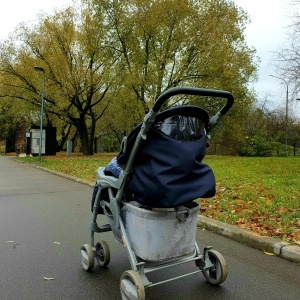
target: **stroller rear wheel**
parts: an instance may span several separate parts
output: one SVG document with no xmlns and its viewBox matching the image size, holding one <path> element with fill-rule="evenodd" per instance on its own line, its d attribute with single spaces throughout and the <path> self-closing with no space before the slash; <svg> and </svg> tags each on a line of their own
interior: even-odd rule
<svg viewBox="0 0 300 300">
<path fill-rule="evenodd" d="M 145 298 L 145 291 L 143 283 L 140 276 L 137 271 L 129 270 L 123 273 L 121 277 L 120 287 L 121 295 L 122 300 L 144 300 Z"/>
<path fill-rule="evenodd" d="M 98 263 L 101 267 L 107 266 L 109 264 L 110 260 L 110 251 L 108 246 L 106 242 L 102 240 L 96 244 L 96 254 L 95 256 Z"/>
<path fill-rule="evenodd" d="M 213 265 L 211 268 L 203 270 L 203 274 L 209 283 L 216 285 L 220 284 L 226 280 L 228 273 L 227 264 L 222 254 L 215 250 L 208 250 L 208 255 L 210 260 Z"/>
<path fill-rule="evenodd" d="M 94 253 L 92 248 L 91 245 L 87 244 L 84 244 L 81 248 L 81 260 L 83 268 L 86 271 L 90 271 L 94 266 Z"/>
</svg>

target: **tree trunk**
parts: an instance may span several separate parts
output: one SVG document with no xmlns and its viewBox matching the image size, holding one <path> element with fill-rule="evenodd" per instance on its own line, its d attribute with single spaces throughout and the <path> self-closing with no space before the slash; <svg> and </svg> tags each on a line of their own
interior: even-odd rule
<svg viewBox="0 0 300 300">
<path fill-rule="evenodd" d="M 88 130 L 87 126 L 84 120 L 79 120 L 81 121 L 75 123 L 77 124 L 75 125 L 78 131 L 79 137 L 81 142 L 81 146 L 83 155 L 93 155 L 93 147 L 91 147 L 90 138 L 94 138 L 93 137 L 89 137 Z M 93 145 L 93 142 L 92 143 Z"/>
<path fill-rule="evenodd" d="M 95 137 L 96 123 L 96 119 L 95 121 L 94 115 L 95 114 L 91 113 L 91 126 L 89 134 L 89 150 L 92 156 L 94 153 Z"/>
<path fill-rule="evenodd" d="M 64 151 L 64 145 L 67 140 L 68 140 L 69 136 L 72 126 L 73 125 L 68 124 L 70 125 L 68 125 L 69 127 L 66 134 L 64 134 L 64 129 L 62 132 L 62 138 L 59 144 L 59 151 Z"/>
<path fill-rule="evenodd" d="M 94 153 L 98 153 L 98 142 L 97 144 L 98 138 L 96 137 L 94 137 Z"/>
</svg>

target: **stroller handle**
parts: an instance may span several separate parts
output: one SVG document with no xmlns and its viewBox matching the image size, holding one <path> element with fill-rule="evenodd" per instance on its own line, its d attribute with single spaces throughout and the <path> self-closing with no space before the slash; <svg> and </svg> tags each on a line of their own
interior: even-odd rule
<svg viewBox="0 0 300 300">
<path fill-rule="evenodd" d="M 232 106 L 234 101 L 233 95 L 229 92 L 220 90 L 204 89 L 200 88 L 180 87 L 175 87 L 166 91 L 159 96 L 154 105 L 152 109 L 153 111 L 157 113 L 165 102 L 171 97 L 180 94 L 192 95 L 203 96 L 209 96 L 213 97 L 226 98 L 227 100 L 226 104 L 221 109 L 218 114 L 225 115 Z"/>
</svg>

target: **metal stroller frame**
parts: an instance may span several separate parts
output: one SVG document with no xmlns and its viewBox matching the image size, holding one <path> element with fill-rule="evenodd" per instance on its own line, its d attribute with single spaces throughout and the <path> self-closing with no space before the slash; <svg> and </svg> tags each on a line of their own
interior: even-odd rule
<svg viewBox="0 0 300 300">
<path fill-rule="evenodd" d="M 120 287 L 122 299 L 145 299 L 145 288 L 154 286 L 187 276 L 202 272 L 208 282 L 217 285 L 223 282 L 227 276 L 227 265 L 225 260 L 221 254 L 210 247 L 205 247 L 202 255 L 196 241 L 193 255 L 169 261 L 164 261 L 152 267 L 145 267 L 145 261 L 139 261 L 133 250 L 121 216 L 121 206 L 124 199 L 124 194 L 130 175 L 132 165 L 139 149 L 144 140 L 146 140 L 148 131 L 154 122 L 157 114 L 161 107 L 170 97 L 180 94 L 224 98 L 228 100 L 220 111 L 210 119 L 208 126 L 208 133 L 217 125 L 222 116 L 226 114 L 233 104 L 234 99 L 231 93 L 225 91 L 183 87 L 175 87 L 163 93 L 156 101 L 152 109 L 145 117 L 142 125 L 131 151 L 123 172 L 119 178 L 108 176 L 104 174 L 104 168 L 99 168 L 96 174 L 97 182 L 101 187 L 97 192 L 90 229 L 90 244 L 84 244 L 81 248 L 81 259 L 83 268 L 88 271 L 94 267 L 95 259 L 101 267 L 109 264 L 110 260 L 110 251 L 106 241 L 101 241 L 95 244 L 94 234 L 111 231 L 115 234 L 122 236 L 123 243 L 126 247 L 131 266 L 131 270 L 125 271 L 121 277 Z M 158 282 L 153 283 L 148 280 L 147 274 L 152 272 L 186 263 L 194 261 L 199 270 Z M 98 208 L 108 207 L 112 215 L 112 222 L 109 224 L 98 226 L 97 221 Z M 101 199 L 101 193 L 104 189 L 108 189 L 109 202 Z M 127 140 L 123 140 L 123 147 L 126 151 Z"/>
</svg>

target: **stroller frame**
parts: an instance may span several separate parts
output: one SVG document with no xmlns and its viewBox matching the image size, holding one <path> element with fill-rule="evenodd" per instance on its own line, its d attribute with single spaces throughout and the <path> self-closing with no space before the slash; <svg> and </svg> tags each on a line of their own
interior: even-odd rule
<svg viewBox="0 0 300 300">
<path fill-rule="evenodd" d="M 223 282 L 227 276 L 227 265 L 225 260 L 221 254 L 210 246 L 204 247 L 203 253 L 201 254 L 196 240 L 193 253 L 187 256 L 160 262 L 151 267 L 146 267 L 146 261 L 139 261 L 133 249 L 121 216 L 121 206 L 124 200 L 124 191 L 129 180 L 132 167 L 134 160 L 141 145 L 147 137 L 147 133 L 154 122 L 157 114 L 164 103 L 171 97 L 179 94 L 194 95 L 212 97 L 226 98 L 227 102 L 219 112 L 209 120 L 207 134 L 218 124 L 222 116 L 226 114 L 233 104 L 234 100 L 232 94 L 225 91 L 183 87 L 176 87 L 165 92 L 158 98 L 153 107 L 145 117 L 140 130 L 137 136 L 123 171 L 119 178 L 105 175 L 104 168 L 99 168 L 96 173 L 97 183 L 100 187 L 97 192 L 93 209 L 92 221 L 90 227 L 90 244 L 84 244 L 81 248 L 81 260 L 84 270 L 89 271 L 94 267 L 95 259 L 103 267 L 109 264 L 110 260 L 110 252 L 107 243 L 103 240 L 95 244 L 94 234 L 111 231 L 115 234 L 121 234 L 123 243 L 126 248 L 132 270 L 126 271 L 122 274 L 121 278 L 120 287 L 122 299 L 145 299 L 145 288 L 151 287 L 188 276 L 202 272 L 208 282 L 217 285 Z M 198 270 L 157 282 L 153 283 L 148 280 L 147 274 L 186 263 L 194 261 Z M 112 223 L 98 226 L 97 221 L 98 209 L 108 207 L 112 215 Z M 104 189 L 108 189 L 109 202 L 105 201 L 101 198 L 101 193 Z M 122 143 L 124 153 L 127 147 L 127 139 L 125 137 Z"/>
</svg>

